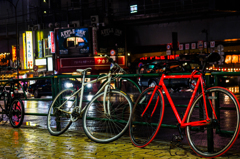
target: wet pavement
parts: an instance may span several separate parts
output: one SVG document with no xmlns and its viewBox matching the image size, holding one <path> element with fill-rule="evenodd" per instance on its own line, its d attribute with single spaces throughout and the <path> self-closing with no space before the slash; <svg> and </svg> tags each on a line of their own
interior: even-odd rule
<svg viewBox="0 0 240 159">
<path fill-rule="evenodd" d="M 127 131 L 124 136 L 113 142 L 105 144 L 96 143 L 87 138 L 82 129 L 81 119 L 70 127 L 70 129 L 60 136 L 51 136 L 47 129 L 46 123 L 47 117 L 45 116 L 40 116 L 26 115 L 23 124 L 20 128 L 13 128 L 9 125 L 0 125 L 0 158 L 12 159 L 13 158 L 24 158 L 28 159 L 35 158 L 87 158 L 138 158 L 179 158 L 190 158 L 194 159 L 201 158 L 194 153 L 186 142 L 182 142 L 181 144 L 175 144 L 169 145 L 173 134 L 179 132 L 175 129 L 161 128 L 158 134 L 160 140 L 155 140 L 149 145 L 144 148 L 138 148 L 132 145 Z M 25 109 L 25 113 L 47 113 L 50 105 L 52 101 L 24 101 Z M 238 138 L 236 142 L 227 154 L 217 158 L 240 158 L 240 154 L 239 150 L 240 144 L 240 138 Z M 173 120 L 166 124 L 174 124 L 175 120 Z M 46 99 L 51 97 L 42 97 Z"/>
<path fill-rule="evenodd" d="M 156 158 L 188 158 L 195 159 L 200 158 L 192 151 L 188 145 L 174 146 L 170 149 L 170 145 L 169 142 L 162 141 L 160 142 L 153 141 L 150 145 L 144 148 L 138 148 L 133 146 L 127 134 L 119 139 L 113 142 L 105 144 L 96 143 L 87 138 L 83 131 L 69 131 L 59 136 L 51 136 L 46 129 L 42 129 L 35 127 L 23 126 L 20 128 L 16 129 L 9 126 L 0 126 L 0 158 L 12 159 L 21 158 L 31 159 L 34 158 L 47 158 L 45 159 L 56 158 L 60 159 L 71 158 L 73 159 L 78 158 L 110 158 L 114 159 L 119 158 L 126 158 L 133 159 L 147 158 L 151 159 Z M 219 158 L 240 158 L 240 153 L 232 152 L 231 153 Z"/>
</svg>

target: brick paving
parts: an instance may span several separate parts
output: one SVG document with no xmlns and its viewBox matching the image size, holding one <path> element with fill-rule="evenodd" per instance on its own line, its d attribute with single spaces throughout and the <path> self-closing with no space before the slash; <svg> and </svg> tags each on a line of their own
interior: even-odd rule
<svg viewBox="0 0 240 159">
<path fill-rule="evenodd" d="M 15 159 L 19 158 L 34 159 L 38 158 L 49 159 L 55 158 L 60 159 L 73 158 L 71 159 L 80 158 L 108 158 L 115 159 L 119 158 L 134 159 L 143 159 L 147 158 L 151 159 L 158 158 L 188 158 L 195 159 L 200 158 L 192 151 L 188 145 L 174 146 L 170 150 L 170 141 L 154 141 L 148 146 L 144 148 L 138 148 L 133 146 L 130 140 L 128 134 L 115 141 L 110 143 L 104 144 L 96 143 L 87 138 L 83 131 L 79 130 L 72 131 L 68 131 L 63 134 L 59 136 L 51 136 L 46 129 L 42 129 L 37 127 L 22 126 L 21 128 L 15 129 L 7 125 L 4 126 L 0 126 L 0 158 L 7 159 Z M 231 152 L 226 155 L 218 158 L 234 158 L 240 158 L 240 152 L 229 151 Z"/>
</svg>

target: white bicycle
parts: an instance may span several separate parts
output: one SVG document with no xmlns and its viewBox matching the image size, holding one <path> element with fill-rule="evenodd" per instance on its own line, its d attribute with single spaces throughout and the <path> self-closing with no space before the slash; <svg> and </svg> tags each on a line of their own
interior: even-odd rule
<svg viewBox="0 0 240 159">
<path fill-rule="evenodd" d="M 84 82 L 86 73 L 86 72 L 92 68 L 81 69 L 77 69 L 77 71 L 82 73 L 82 87 L 76 91 L 71 89 L 67 89 L 63 90 L 56 96 L 51 105 L 48 112 L 47 121 L 47 127 L 50 134 L 55 136 L 59 135 L 63 133 L 69 128 L 71 124 L 77 120 L 82 117 L 84 131 L 89 138 L 96 142 L 104 143 L 113 141 L 119 138 L 125 132 L 128 127 L 131 118 L 132 106 L 132 102 L 128 95 L 122 91 L 114 89 L 111 85 L 111 81 L 117 76 L 121 73 L 125 72 L 121 67 L 110 58 L 106 56 L 111 63 L 109 72 L 107 75 L 88 82 Z M 103 79 L 107 79 L 103 86 L 102 85 L 96 94 L 87 105 L 83 108 L 83 99 L 84 87 L 89 84 L 97 83 L 98 81 L 102 81 Z"/>
</svg>

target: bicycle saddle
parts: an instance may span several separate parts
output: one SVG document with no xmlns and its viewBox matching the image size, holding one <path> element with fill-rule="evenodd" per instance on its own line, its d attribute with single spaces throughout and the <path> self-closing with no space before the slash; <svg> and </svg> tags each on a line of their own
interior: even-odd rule
<svg viewBox="0 0 240 159">
<path fill-rule="evenodd" d="M 91 68 L 88 68 L 84 69 L 77 69 L 76 71 L 81 73 L 82 72 L 93 69 Z"/>
</svg>

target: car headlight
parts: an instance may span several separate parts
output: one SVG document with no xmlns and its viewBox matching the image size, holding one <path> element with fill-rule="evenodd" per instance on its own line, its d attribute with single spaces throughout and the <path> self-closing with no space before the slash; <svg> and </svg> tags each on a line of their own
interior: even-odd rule
<svg viewBox="0 0 240 159">
<path fill-rule="evenodd" d="M 73 87 L 73 84 L 68 82 L 63 85 L 67 88 L 69 88 Z"/>
<path fill-rule="evenodd" d="M 91 88 L 92 86 L 93 85 L 89 83 L 88 85 L 87 83 L 87 88 Z"/>
</svg>

